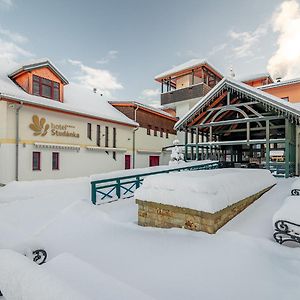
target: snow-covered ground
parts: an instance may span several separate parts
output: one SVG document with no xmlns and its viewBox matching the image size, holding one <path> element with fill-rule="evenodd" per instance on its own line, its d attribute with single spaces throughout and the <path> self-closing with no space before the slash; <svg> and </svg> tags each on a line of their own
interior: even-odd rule
<svg viewBox="0 0 300 300">
<path fill-rule="evenodd" d="M 45 272 L 87 299 L 185 299 L 241 299 L 245 300 L 274 299 L 300 299 L 300 248 L 290 248 L 277 244 L 272 238 L 272 217 L 289 194 L 291 185 L 294 179 L 280 179 L 277 185 L 220 230 L 215 235 L 178 229 L 143 228 L 137 225 L 137 208 L 132 198 L 94 207 L 89 200 L 89 178 L 79 178 L 66 180 L 12 183 L 0 189 L 0 248 L 8 248 L 16 250 L 21 253 L 28 252 L 30 248 L 42 247 L 46 249 L 49 255 L 49 262 L 39 267 Z M 7 266 L 7 260 L 1 258 L 11 256 L 4 250 L 0 250 L 0 263 Z M 25 290 L 21 299 L 35 300 L 24 296 Z M 0 270 L 0 290 L 1 288 L 1 268 Z M 32 285 L 36 284 L 31 277 Z"/>
</svg>

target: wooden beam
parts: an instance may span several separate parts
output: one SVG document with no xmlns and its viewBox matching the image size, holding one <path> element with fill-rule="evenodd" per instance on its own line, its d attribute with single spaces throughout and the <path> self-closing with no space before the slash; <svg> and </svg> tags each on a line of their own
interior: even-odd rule
<svg viewBox="0 0 300 300">
<path fill-rule="evenodd" d="M 199 124 L 191 127 L 197 128 L 195 127 L 203 128 L 219 126 L 234 124 L 238 124 L 250 122 L 260 122 L 268 120 L 274 120 L 285 119 L 284 117 L 274 116 L 272 117 L 259 117 L 255 118 L 239 119 L 235 119 L 222 121 L 216 122 L 212 122 L 204 124 Z"/>
<path fill-rule="evenodd" d="M 224 92 L 224 93 L 217 98 L 209 105 L 208 109 L 214 107 L 220 103 L 218 102 L 221 102 L 227 94 L 227 91 Z M 207 112 L 207 110 L 204 111 L 192 121 L 187 125 L 190 126 L 191 126 L 198 122 Z"/>
<path fill-rule="evenodd" d="M 265 154 L 266 160 L 266 168 L 269 169 L 270 167 L 270 122 L 268 119 L 266 122 L 266 156 Z"/>
</svg>

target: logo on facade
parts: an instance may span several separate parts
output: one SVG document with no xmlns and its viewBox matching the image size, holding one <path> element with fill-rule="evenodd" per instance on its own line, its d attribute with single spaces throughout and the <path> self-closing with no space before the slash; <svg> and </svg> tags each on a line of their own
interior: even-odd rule
<svg viewBox="0 0 300 300">
<path fill-rule="evenodd" d="M 39 118 L 37 115 L 33 115 L 32 119 L 32 123 L 29 125 L 30 129 L 34 131 L 33 135 L 38 136 L 45 136 L 47 133 L 49 129 L 49 124 L 46 124 L 46 119 L 42 117 L 43 118 Z"/>
</svg>

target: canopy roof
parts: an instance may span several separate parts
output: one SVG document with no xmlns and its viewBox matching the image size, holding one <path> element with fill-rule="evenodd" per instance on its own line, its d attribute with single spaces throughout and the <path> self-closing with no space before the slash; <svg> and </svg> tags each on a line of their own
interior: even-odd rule
<svg viewBox="0 0 300 300">
<path fill-rule="evenodd" d="M 279 116 L 283 116 L 288 118 L 298 124 L 300 124 L 300 105 L 298 102 L 297 104 L 286 102 L 279 98 L 243 83 L 230 78 L 225 78 L 221 81 L 211 90 L 188 112 L 176 123 L 174 128 L 177 130 L 182 130 L 194 119 L 200 114 L 206 110 L 208 105 L 211 103 L 226 90 L 232 91 L 250 100 L 259 102 L 268 110 L 272 110 L 276 112 Z"/>
</svg>

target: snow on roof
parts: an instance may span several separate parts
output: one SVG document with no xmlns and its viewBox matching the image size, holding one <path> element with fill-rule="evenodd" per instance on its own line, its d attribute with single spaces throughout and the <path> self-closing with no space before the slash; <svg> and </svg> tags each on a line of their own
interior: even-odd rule
<svg viewBox="0 0 300 300">
<path fill-rule="evenodd" d="M 282 99 L 265 92 L 264 92 L 257 88 L 248 85 L 239 81 L 235 80 L 231 78 L 225 77 L 202 98 L 192 108 L 175 124 L 174 128 L 177 129 L 195 113 L 201 109 L 206 103 L 208 101 L 217 93 L 221 91 L 225 86 L 229 86 L 241 92 L 247 93 L 250 96 L 267 104 L 275 106 L 283 111 L 291 113 L 293 116 L 299 120 L 300 116 L 300 103 L 292 103 L 284 101 Z"/>
<path fill-rule="evenodd" d="M 23 71 L 27 71 L 38 68 L 43 67 L 48 67 L 62 80 L 64 84 L 68 84 L 69 83 L 65 76 L 59 70 L 51 61 L 50 59 L 46 58 L 38 59 L 31 60 L 25 64 L 16 68 L 11 72 L 7 75 L 10 77 L 14 77 L 17 74 Z"/>
<path fill-rule="evenodd" d="M 153 107 L 154 106 L 147 105 L 140 102 L 134 101 L 121 101 L 113 100 L 108 102 L 112 104 L 112 105 L 117 104 L 131 104 L 135 106 L 141 107 L 152 111 L 166 116 L 171 118 L 176 119 L 175 117 L 161 109 Z"/>
<path fill-rule="evenodd" d="M 214 66 L 207 62 L 207 60 L 203 59 L 192 59 L 182 64 L 175 66 L 169 70 L 162 73 L 156 76 L 155 77 L 156 80 L 161 78 L 169 76 L 181 71 L 202 65 L 207 65 L 214 70 L 221 76 L 222 76 L 221 72 L 218 71 Z"/>
<path fill-rule="evenodd" d="M 265 89 L 274 88 L 287 85 L 300 83 L 300 78 L 293 78 L 295 79 L 283 80 L 285 81 L 280 81 L 265 85 L 257 87 L 258 88 L 262 90 Z"/>
<path fill-rule="evenodd" d="M 128 124 L 136 127 L 138 124 L 127 117 L 109 104 L 108 100 L 98 94 L 93 93 L 93 91 L 77 84 L 71 83 L 64 87 L 64 103 L 63 103 L 42 97 L 29 94 L 22 89 L 17 85 L 5 74 L 0 75 L 0 97 L 14 100 L 49 108 L 56 109 L 63 112 L 71 112 L 89 117 L 101 118 L 109 121 L 113 121 Z"/>
<path fill-rule="evenodd" d="M 259 74 L 255 74 L 241 77 L 242 78 L 237 78 L 237 80 L 244 82 L 253 80 L 257 79 L 264 78 L 268 77 L 272 79 L 271 75 L 268 73 L 257 73 Z"/>
</svg>

